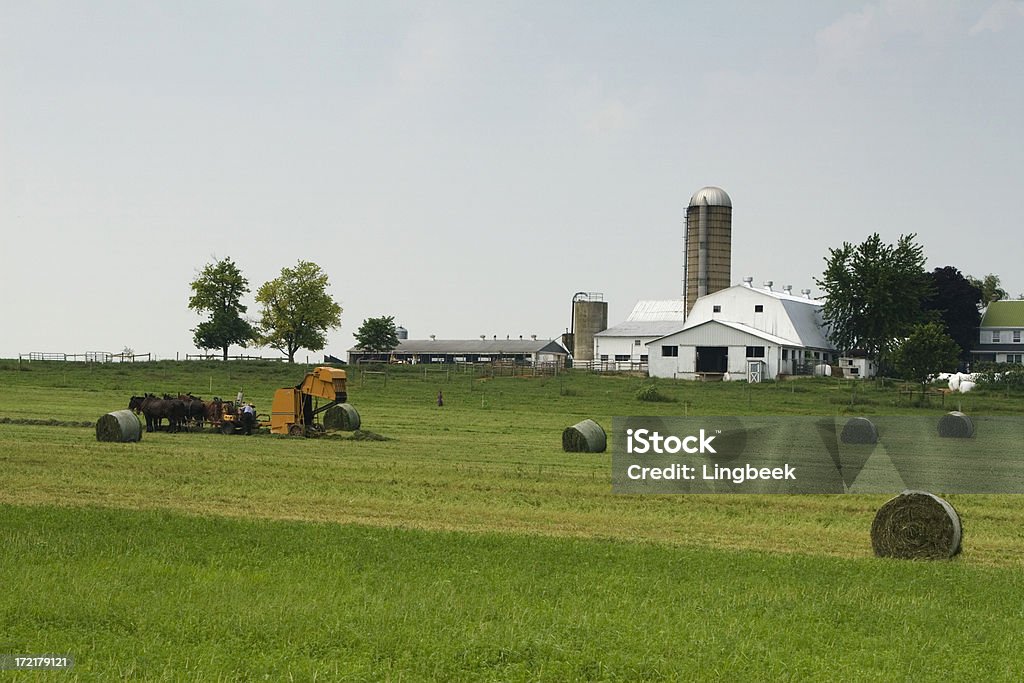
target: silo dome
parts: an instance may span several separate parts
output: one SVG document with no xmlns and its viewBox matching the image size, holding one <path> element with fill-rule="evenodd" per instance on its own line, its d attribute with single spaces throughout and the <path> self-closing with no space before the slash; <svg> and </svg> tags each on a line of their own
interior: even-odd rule
<svg viewBox="0 0 1024 683">
<path fill-rule="evenodd" d="M 723 189 L 713 186 L 706 186 L 693 194 L 689 202 L 689 206 L 698 206 L 705 200 L 708 205 L 713 206 L 733 207 L 729 196 Z"/>
</svg>

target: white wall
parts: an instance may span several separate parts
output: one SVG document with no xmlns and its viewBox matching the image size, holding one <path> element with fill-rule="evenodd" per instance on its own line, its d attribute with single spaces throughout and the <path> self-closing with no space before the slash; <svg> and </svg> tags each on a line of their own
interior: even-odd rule
<svg viewBox="0 0 1024 683">
<path fill-rule="evenodd" d="M 646 344 L 656 337 L 649 336 L 645 337 L 639 336 L 622 337 L 596 336 L 594 340 L 594 361 L 600 361 L 602 355 L 607 355 L 607 362 L 614 362 L 616 355 L 629 355 L 631 362 L 641 362 L 641 356 L 649 353 Z M 641 343 L 638 347 L 634 343 L 636 339 L 640 339 Z"/>
<path fill-rule="evenodd" d="M 692 373 L 695 366 L 696 353 L 695 346 L 678 346 L 677 340 L 669 338 L 646 347 L 649 351 L 648 374 L 653 377 L 677 378 L 686 373 Z M 662 357 L 662 346 L 675 346 L 678 350 L 678 357 Z"/>
<path fill-rule="evenodd" d="M 857 358 L 841 357 L 838 362 L 839 367 L 843 368 L 844 377 L 868 378 L 873 377 L 876 373 L 876 363 L 865 358 Z M 855 368 L 857 372 L 856 376 L 850 373 L 850 368 Z"/>
<path fill-rule="evenodd" d="M 774 378 L 778 374 L 781 355 L 781 350 L 779 346 L 749 334 L 718 325 L 680 332 L 656 341 L 647 347 L 650 353 L 648 367 L 649 374 L 654 377 L 695 379 L 699 377 L 696 372 L 696 346 L 724 346 L 728 348 L 728 372 L 737 379 L 746 379 L 747 369 L 746 346 L 765 346 L 765 357 L 748 359 L 764 361 L 766 365 L 764 379 Z M 675 357 L 662 357 L 662 346 L 677 346 L 679 355 Z"/>
</svg>

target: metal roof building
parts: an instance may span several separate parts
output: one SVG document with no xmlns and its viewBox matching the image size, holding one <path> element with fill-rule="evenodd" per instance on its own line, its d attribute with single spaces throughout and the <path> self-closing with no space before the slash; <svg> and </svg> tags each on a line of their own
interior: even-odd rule
<svg viewBox="0 0 1024 683">
<path fill-rule="evenodd" d="M 594 359 L 596 368 L 609 370 L 646 369 L 647 357 L 646 342 L 677 330 L 683 325 L 683 302 L 678 299 L 674 300 L 644 300 L 637 302 L 626 320 L 594 335 Z"/>
<path fill-rule="evenodd" d="M 757 369 L 757 378 L 774 378 L 781 374 L 794 374 L 806 366 L 838 361 L 838 354 L 829 341 L 821 319 L 821 302 L 809 298 L 809 290 L 804 290 L 804 296 L 793 295 L 789 287 L 780 291 L 772 289 L 773 283 L 767 281 L 763 288 L 754 288 L 748 277 L 744 283 L 706 295 L 695 302 L 685 322 L 670 333 L 648 342 L 650 375 L 659 377 L 698 378 L 706 376 L 729 376 L 738 379 L 750 379 L 752 366 Z"/>
<path fill-rule="evenodd" d="M 400 340 L 399 344 L 392 352 L 386 353 L 367 352 L 355 347 L 348 350 L 348 363 L 373 361 L 383 361 L 407 363 L 480 363 L 507 361 L 530 365 L 545 362 L 557 362 L 563 366 L 569 353 L 558 341 L 531 339 L 486 339 L 442 340 L 437 339 L 415 340 Z"/>
</svg>

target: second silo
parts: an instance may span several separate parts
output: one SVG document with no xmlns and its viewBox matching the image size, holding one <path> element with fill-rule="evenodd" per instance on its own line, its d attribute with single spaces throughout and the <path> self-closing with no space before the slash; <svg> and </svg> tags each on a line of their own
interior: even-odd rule
<svg viewBox="0 0 1024 683">
<path fill-rule="evenodd" d="M 603 294 L 592 292 L 578 292 L 573 296 L 572 323 L 573 345 L 572 349 L 574 361 L 594 361 L 594 336 L 608 327 L 607 303 L 603 298 Z"/>
<path fill-rule="evenodd" d="M 731 283 L 731 228 L 732 206 L 730 196 L 720 188 L 708 185 L 693 194 L 686 211 L 684 256 L 684 314 L 688 316 L 697 298 L 729 287 Z"/>
</svg>

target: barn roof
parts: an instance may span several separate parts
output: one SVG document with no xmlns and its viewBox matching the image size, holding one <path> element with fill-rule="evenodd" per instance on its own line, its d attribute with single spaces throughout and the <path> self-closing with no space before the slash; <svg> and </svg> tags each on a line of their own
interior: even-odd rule
<svg viewBox="0 0 1024 683">
<path fill-rule="evenodd" d="M 770 333 L 765 332 L 744 324 L 722 320 L 715 319 L 705 321 L 682 330 L 678 329 L 657 339 L 648 342 L 648 345 L 652 345 L 668 337 L 674 336 L 678 333 L 688 333 L 700 327 L 711 325 L 719 325 L 739 331 L 780 346 L 800 346 L 802 345 Z"/>
<path fill-rule="evenodd" d="M 432 340 L 408 340 L 401 340 L 393 352 L 400 354 L 499 354 L 544 353 L 565 354 L 569 353 L 555 340 L 512 339 Z M 359 347 L 352 347 L 349 352 L 364 352 Z"/>
<path fill-rule="evenodd" d="M 659 337 L 681 329 L 683 325 L 683 321 L 631 321 L 627 321 L 611 327 L 594 335 L 596 337 Z"/>
<path fill-rule="evenodd" d="M 625 321 L 636 322 L 670 321 L 682 322 L 685 309 L 682 299 L 673 299 L 671 300 L 642 300 L 637 302 L 631 312 L 627 317 Z"/>
<path fill-rule="evenodd" d="M 799 301 L 794 301 L 787 298 L 782 300 L 782 305 L 794 327 L 800 342 L 805 346 L 816 348 L 832 348 L 832 344 L 827 341 L 821 318 L 821 303 L 811 308 L 806 305 L 807 300 Z"/>
<path fill-rule="evenodd" d="M 738 324 L 755 329 L 761 329 L 768 334 L 786 339 L 787 345 L 829 349 L 833 346 L 827 340 L 827 331 L 823 326 L 821 311 L 823 302 L 803 296 L 796 296 L 785 291 L 740 284 L 714 292 L 698 299 L 695 306 L 686 322 L 687 329 L 703 324 L 709 319 Z M 762 297 L 775 301 L 765 308 L 765 317 L 756 323 L 750 315 L 737 312 L 735 305 L 729 306 L 729 302 L 735 303 L 749 297 Z M 713 312 L 713 304 L 724 303 L 722 312 Z"/>
</svg>

